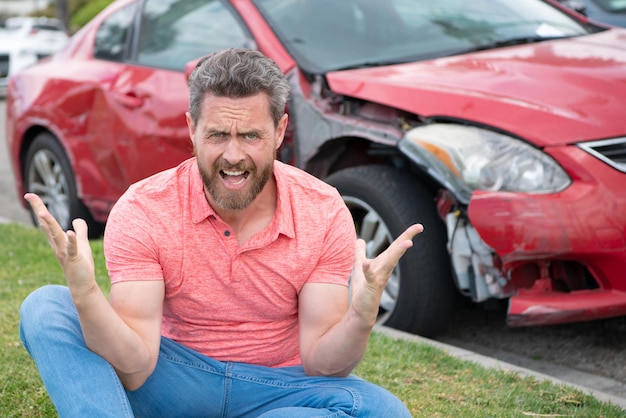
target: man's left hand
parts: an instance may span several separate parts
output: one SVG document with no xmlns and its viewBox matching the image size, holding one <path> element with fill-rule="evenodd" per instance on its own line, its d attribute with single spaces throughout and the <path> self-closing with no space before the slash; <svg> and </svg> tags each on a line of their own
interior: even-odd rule
<svg viewBox="0 0 626 418">
<path fill-rule="evenodd" d="M 383 252 L 373 259 L 367 259 L 366 254 L 366 244 L 364 240 L 358 239 L 355 245 L 355 262 L 351 280 L 352 292 L 352 309 L 370 326 L 374 325 L 377 317 L 383 292 L 392 273 L 397 264 L 406 251 L 413 246 L 413 238 L 423 231 L 424 227 L 420 224 L 414 224 L 408 228 Z"/>
</svg>

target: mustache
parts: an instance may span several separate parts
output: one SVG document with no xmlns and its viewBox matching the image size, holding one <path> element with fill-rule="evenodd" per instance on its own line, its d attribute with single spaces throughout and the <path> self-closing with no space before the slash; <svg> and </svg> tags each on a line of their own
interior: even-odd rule
<svg viewBox="0 0 626 418">
<path fill-rule="evenodd" d="M 214 164 L 214 169 L 218 170 L 237 171 L 252 171 L 254 167 L 253 167 L 248 164 L 244 162 L 240 162 L 233 164 L 227 161 L 223 160 L 221 161 L 216 161 Z"/>
</svg>

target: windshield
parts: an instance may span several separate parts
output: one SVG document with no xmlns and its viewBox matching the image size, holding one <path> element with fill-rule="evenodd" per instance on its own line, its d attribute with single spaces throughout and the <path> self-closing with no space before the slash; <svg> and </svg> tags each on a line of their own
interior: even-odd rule
<svg viewBox="0 0 626 418">
<path fill-rule="evenodd" d="M 293 0 L 256 0 L 255 2 L 287 49 L 306 72 L 321 73 L 339 69 L 398 63 L 421 60 L 526 42 L 534 42 L 561 37 L 581 36 L 589 31 L 580 23 L 541 0 Z"/>
<path fill-rule="evenodd" d="M 603 9 L 609 12 L 618 13 L 622 13 L 626 12 L 626 0 L 596 0 L 595 2 Z"/>
</svg>

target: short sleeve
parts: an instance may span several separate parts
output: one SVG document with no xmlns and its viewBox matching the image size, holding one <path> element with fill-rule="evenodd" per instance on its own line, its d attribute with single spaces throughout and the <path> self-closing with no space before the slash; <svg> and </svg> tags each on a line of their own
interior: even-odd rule
<svg viewBox="0 0 626 418">
<path fill-rule="evenodd" d="M 326 225 L 327 225 L 323 242 L 323 249 L 317 265 L 307 280 L 307 283 L 328 283 L 333 284 L 348 285 L 354 261 L 354 249 L 356 238 L 353 219 L 348 209 L 337 192 L 337 197 L 333 201 L 332 205 L 327 211 Z"/>
<path fill-rule="evenodd" d="M 109 276 L 112 284 L 125 281 L 163 280 L 163 274 L 159 259 L 159 254 L 154 235 L 154 228 L 150 223 L 150 216 L 135 195 L 134 189 L 131 187 L 117 202 L 111 212 L 107 221 L 104 238 L 104 253 Z"/>
</svg>

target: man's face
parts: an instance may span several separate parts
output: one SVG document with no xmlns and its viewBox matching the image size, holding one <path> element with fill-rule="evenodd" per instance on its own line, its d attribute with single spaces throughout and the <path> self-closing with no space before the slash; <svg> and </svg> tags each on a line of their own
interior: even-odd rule
<svg viewBox="0 0 626 418">
<path fill-rule="evenodd" d="M 205 189 L 209 194 L 214 204 L 223 210 L 242 210 L 249 206 L 273 175 L 273 165 L 276 152 L 282 141 L 288 117 L 283 115 L 278 127 L 274 126 L 270 113 L 267 94 L 261 93 L 254 96 L 236 99 L 206 95 L 204 99 L 201 113 L 196 126 L 187 113 L 187 122 Z"/>
</svg>

